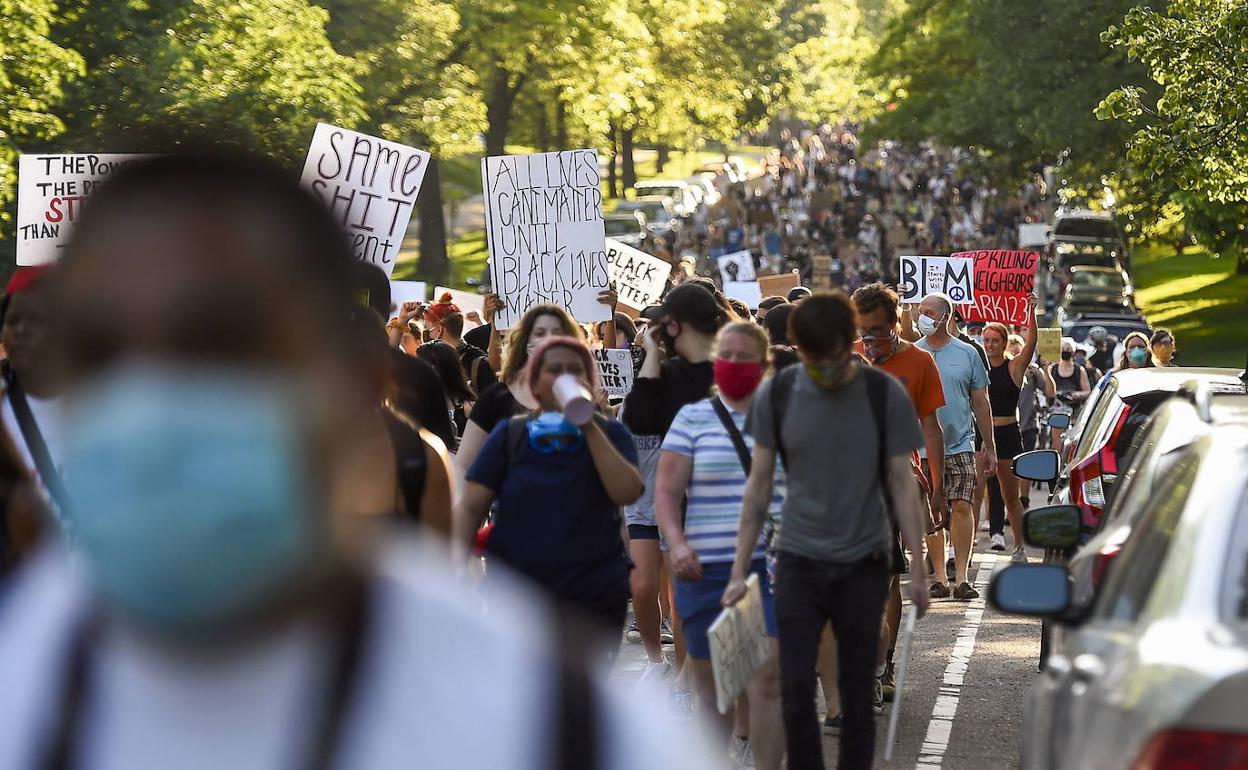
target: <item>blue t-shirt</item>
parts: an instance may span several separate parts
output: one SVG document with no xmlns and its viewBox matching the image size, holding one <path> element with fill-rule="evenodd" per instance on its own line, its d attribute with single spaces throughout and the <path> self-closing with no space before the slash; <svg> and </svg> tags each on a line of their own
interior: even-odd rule
<svg viewBox="0 0 1248 770">
<path fill-rule="evenodd" d="M 492 557 L 542 585 L 560 599 L 571 601 L 598 601 L 625 598 L 629 595 L 629 563 L 621 533 L 620 508 L 610 500 L 587 446 L 569 453 L 541 454 L 530 445 L 526 434 L 514 461 L 507 443 L 508 419 L 496 425 L 466 477 L 495 491 L 498 503 L 487 553 Z M 631 434 L 623 424 L 613 418 L 602 423 L 608 438 L 625 459 L 637 466 L 638 458 Z"/>
<path fill-rule="evenodd" d="M 688 541 L 703 564 L 733 562 L 735 555 L 746 475 L 730 436 L 716 414 L 711 398 L 682 407 L 663 441 L 661 450 L 691 457 L 692 467 L 684 529 Z M 772 501 L 769 512 L 773 521 L 778 518 L 784 500 L 785 482 L 783 465 L 776 459 Z M 747 414 L 736 411 L 724 404 L 753 456 L 754 440 L 746 431 Z M 752 559 L 765 558 L 766 528 L 761 533 Z"/>
<path fill-rule="evenodd" d="M 926 337 L 915 344 L 933 355 L 938 369 L 945 396 L 945 405 L 936 411 L 944 435 L 946 456 L 974 450 L 974 429 L 971 393 L 975 390 L 987 387 L 989 383 L 987 369 L 975 348 L 951 336 L 948 343 L 938 350 L 933 350 Z"/>
</svg>

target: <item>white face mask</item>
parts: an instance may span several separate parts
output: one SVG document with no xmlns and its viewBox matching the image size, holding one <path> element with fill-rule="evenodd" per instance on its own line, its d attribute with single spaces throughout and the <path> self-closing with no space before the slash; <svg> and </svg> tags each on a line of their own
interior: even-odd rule
<svg viewBox="0 0 1248 770">
<path fill-rule="evenodd" d="M 940 327 L 940 322 L 936 321 L 925 315 L 920 314 L 917 319 L 917 324 L 920 334 L 924 337 L 928 336 L 936 332 Z"/>
</svg>

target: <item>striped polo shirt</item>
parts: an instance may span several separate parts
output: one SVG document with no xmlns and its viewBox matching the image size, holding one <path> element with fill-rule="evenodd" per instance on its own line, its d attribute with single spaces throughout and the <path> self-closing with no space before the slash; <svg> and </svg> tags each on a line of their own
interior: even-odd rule
<svg viewBox="0 0 1248 770">
<path fill-rule="evenodd" d="M 746 476 L 727 430 L 716 415 L 710 398 L 684 406 L 678 413 L 662 444 L 662 450 L 692 457 L 692 468 L 684 533 L 702 563 L 732 562 L 735 554 Z M 776 521 L 784 498 L 785 482 L 782 465 L 776 460 L 772 502 L 769 512 L 770 522 Z M 745 430 L 747 415 L 726 405 L 752 456 L 754 449 L 753 439 Z M 764 558 L 766 532 L 771 528 L 765 526 L 753 558 Z"/>
</svg>

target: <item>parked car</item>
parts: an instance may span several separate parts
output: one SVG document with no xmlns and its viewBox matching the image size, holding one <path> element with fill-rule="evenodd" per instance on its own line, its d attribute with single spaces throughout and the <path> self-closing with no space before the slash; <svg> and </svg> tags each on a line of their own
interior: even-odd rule
<svg viewBox="0 0 1248 770">
<path fill-rule="evenodd" d="M 669 239 L 669 242 L 675 242 L 675 237 L 680 227 L 679 220 L 675 213 L 674 206 L 670 198 L 646 198 L 630 201 L 620 201 L 613 213 L 620 214 L 628 214 L 639 213 L 644 217 L 648 231 L 654 236 Z"/>
<path fill-rule="evenodd" d="M 1147 336 L 1151 336 L 1152 330 L 1151 325 L 1143 318 L 1137 315 L 1091 313 L 1080 314 L 1077 318 L 1068 319 L 1068 323 L 1061 325 L 1063 335 L 1071 337 L 1078 343 L 1083 343 L 1088 337 L 1092 329 L 1098 326 L 1105 328 L 1108 334 L 1112 335 L 1120 341 L 1133 331 L 1138 331 Z"/>
<path fill-rule="evenodd" d="M 1147 324 L 1129 298 L 1099 293 L 1075 293 L 1068 287 L 1057 309 L 1056 316 L 1057 323 L 1063 330 L 1063 334 L 1090 316 L 1109 317 Z"/>
<path fill-rule="evenodd" d="M 605 236 L 637 249 L 642 249 L 649 234 L 646 224 L 645 216 L 640 211 L 622 212 L 617 211 L 604 217 Z"/>
<path fill-rule="evenodd" d="M 1086 609 L 1074 606 L 1070 571 L 1060 564 L 1012 565 L 997 573 L 989 589 L 989 602 L 1001 611 L 1046 619 L 1063 627 L 1062 647 L 1056 647 L 1025 697 L 1022 766 L 1028 770 L 1070 768 L 1192 768 L 1228 770 L 1248 766 L 1248 633 L 1248 428 L 1228 424 L 1196 439 L 1171 462 L 1164 483 L 1147 499 L 1093 603 Z M 1069 508 L 1058 507 L 1027 512 L 1023 528 L 1034 546 L 1067 542 L 1072 525 L 1077 527 L 1080 514 Z"/>
<path fill-rule="evenodd" d="M 691 218 L 698 208 L 699 202 L 695 194 L 686 181 L 680 180 L 672 181 L 652 181 L 638 182 L 634 187 L 634 195 L 636 200 L 663 199 L 669 199 L 672 203 L 673 211 L 678 218 Z"/>
<path fill-rule="evenodd" d="M 1068 291 L 1072 289 L 1082 292 L 1096 292 L 1130 298 L 1134 303 L 1135 289 L 1130 277 L 1126 271 L 1120 268 L 1091 265 L 1071 265 L 1070 270 L 1070 280 L 1068 286 Z"/>
</svg>

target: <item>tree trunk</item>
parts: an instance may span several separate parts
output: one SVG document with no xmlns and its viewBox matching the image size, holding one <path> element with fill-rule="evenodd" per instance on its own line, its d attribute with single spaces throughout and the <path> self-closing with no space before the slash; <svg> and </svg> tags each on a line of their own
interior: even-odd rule
<svg viewBox="0 0 1248 770">
<path fill-rule="evenodd" d="M 637 181 L 635 168 L 633 138 L 635 133 L 632 128 L 621 129 L 622 179 L 624 192 L 635 187 Z"/>
<path fill-rule="evenodd" d="M 439 165 L 436 159 L 431 157 L 417 200 L 420 239 L 419 274 L 429 280 L 440 283 L 444 285 L 449 277 L 445 222 L 444 217 Z"/>
<path fill-rule="evenodd" d="M 620 197 L 619 192 L 617 169 L 618 147 L 617 130 L 613 122 L 609 127 L 609 156 L 607 169 L 608 177 L 608 193 L 611 198 L 616 198 Z"/>
<path fill-rule="evenodd" d="M 1238 251 L 1237 268 L 1237 274 L 1244 275 L 1248 275 L 1248 249 L 1243 248 L 1241 247 Z"/>
<path fill-rule="evenodd" d="M 516 82 L 512 83 L 513 73 L 501 66 L 495 66 L 487 103 L 486 154 L 492 156 L 505 154 L 505 146 L 516 97 L 523 85 L 526 75 L 522 74 L 515 77 Z"/>
<path fill-rule="evenodd" d="M 571 149 L 568 145 L 568 139 L 566 109 L 564 102 L 560 98 L 556 100 L 555 113 L 555 128 L 556 150 L 562 151 Z"/>
<path fill-rule="evenodd" d="M 662 174 L 665 167 L 670 160 L 670 149 L 667 145 L 660 144 L 656 149 L 656 174 Z"/>
<path fill-rule="evenodd" d="M 539 151 L 544 153 L 550 151 L 550 138 L 548 109 L 543 102 L 536 111 L 536 133 Z"/>
</svg>

